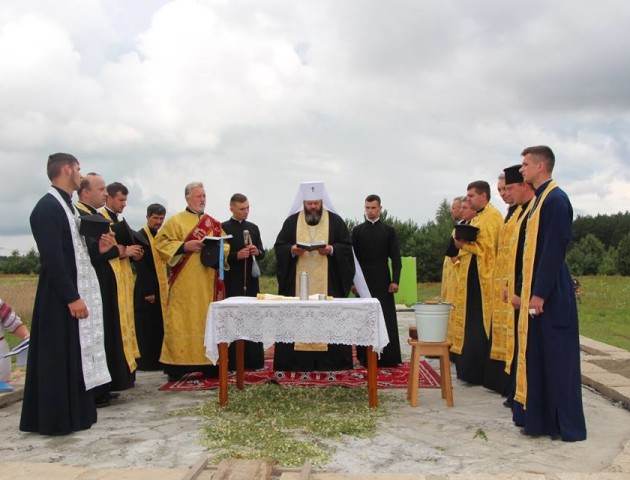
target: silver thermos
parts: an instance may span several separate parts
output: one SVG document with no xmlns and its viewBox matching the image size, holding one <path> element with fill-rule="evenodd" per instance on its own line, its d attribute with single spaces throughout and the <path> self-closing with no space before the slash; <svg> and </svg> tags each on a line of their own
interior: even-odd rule
<svg viewBox="0 0 630 480">
<path fill-rule="evenodd" d="M 300 294 L 299 296 L 300 300 L 308 300 L 309 298 L 308 274 L 305 270 L 300 273 Z"/>
</svg>

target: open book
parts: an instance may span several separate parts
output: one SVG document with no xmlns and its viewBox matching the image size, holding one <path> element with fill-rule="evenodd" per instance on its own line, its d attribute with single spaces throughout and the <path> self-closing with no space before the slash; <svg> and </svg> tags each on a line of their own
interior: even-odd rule
<svg viewBox="0 0 630 480">
<path fill-rule="evenodd" d="M 6 358 L 17 355 L 17 360 L 16 365 L 21 366 L 26 365 L 27 361 L 28 350 L 30 343 L 30 338 L 29 336 L 2 357 Z"/>
<path fill-rule="evenodd" d="M 326 246 L 326 242 L 322 241 L 317 241 L 310 243 L 300 242 L 296 242 L 296 246 L 309 252 L 323 248 Z"/>
<path fill-rule="evenodd" d="M 209 243 L 212 241 L 218 241 L 222 239 L 225 240 L 233 238 L 234 237 L 230 234 L 231 235 L 219 236 L 220 237 L 212 236 L 207 236 L 202 239 L 202 242 L 205 244 Z"/>
</svg>

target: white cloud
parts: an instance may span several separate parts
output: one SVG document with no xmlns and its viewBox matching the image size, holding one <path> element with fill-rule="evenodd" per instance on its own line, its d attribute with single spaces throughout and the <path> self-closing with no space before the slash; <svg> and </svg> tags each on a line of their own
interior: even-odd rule
<svg viewBox="0 0 630 480">
<path fill-rule="evenodd" d="M 440 200 L 461 194 L 469 181 L 481 178 L 493 182 L 502 168 L 518 162 L 523 146 L 547 143 L 557 152 L 556 178 L 572 197 L 576 213 L 614 213 L 628 204 L 630 143 L 628 32 L 630 9 L 626 2 L 607 0 L 595 4 L 567 2 L 518 1 L 503 5 L 482 0 L 467 2 L 288 1 L 216 0 L 67 0 L 58 2 L 15 0 L 0 5 L 0 154 L 2 235 L 28 234 L 28 213 L 47 184 L 43 168 L 48 153 L 67 150 L 81 158 L 84 171 L 99 171 L 108 181 L 121 180 L 132 188 L 126 217 L 139 228 L 146 204 L 160 200 L 173 212 L 183 207 L 183 185 L 193 180 L 205 181 L 209 190 L 209 212 L 227 219 L 229 195 L 240 190 L 252 199 L 251 219 L 260 224 L 267 245 L 274 240 L 300 180 L 324 179 L 335 204 L 345 217 L 360 218 L 364 196 L 379 192 L 391 214 L 422 223 L 433 217 Z"/>
</svg>

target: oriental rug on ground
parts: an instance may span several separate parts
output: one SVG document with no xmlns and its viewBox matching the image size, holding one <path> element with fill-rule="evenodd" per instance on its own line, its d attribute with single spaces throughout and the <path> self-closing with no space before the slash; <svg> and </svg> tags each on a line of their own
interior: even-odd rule
<svg viewBox="0 0 630 480">
<path fill-rule="evenodd" d="M 308 386 L 337 386 L 367 388 L 367 369 L 360 366 L 351 370 L 323 372 L 285 372 L 272 370 L 272 359 L 266 359 L 264 368 L 256 371 L 246 371 L 244 375 L 245 384 L 277 383 L 283 385 Z M 218 388 L 219 382 L 217 378 L 204 378 L 200 372 L 194 372 L 186 375 L 177 381 L 169 382 L 162 386 L 159 390 L 174 391 L 190 391 L 214 389 Z M 389 368 L 378 368 L 377 383 L 379 389 L 407 387 L 409 371 L 409 362 L 404 362 L 402 366 Z M 421 360 L 419 371 L 419 387 L 424 388 L 440 388 L 440 377 L 426 361 Z M 236 382 L 235 373 L 229 373 L 228 382 L 232 384 Z"/>
</svg>

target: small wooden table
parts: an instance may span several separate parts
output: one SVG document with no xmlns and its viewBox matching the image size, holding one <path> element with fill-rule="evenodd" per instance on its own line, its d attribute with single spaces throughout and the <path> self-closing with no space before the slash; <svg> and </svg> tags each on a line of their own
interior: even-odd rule
<svg viewBox="0 0 630 480">
<path fill-rule="evenodd" d="M 437 356 L 440 360 L 440 369 L 442 398 L 446 400 L 449 407 L 454 406 L 452 387 L 449 355 L 451 342 L 426 342 L 409 338 L 408 343 L 412 348 L 412 354 L 409 375 L 407 397 L 412 407 L 418 406 L 418 381 L 420 356 Z"/>
<path fill-rule="evenodd" d="M 381 352 L 389 340 L 380 304 L 377 299 L 337 299 L 322 301 L 276 300 L 257 300 L 251 297 L 233 297 L 211 304 L 207 316 L 205 340 L 206 356 L 219 366 L 219 403 L 225 406 L 228 402 L 228 344 L 236 341 L 237 359 L 236 383 L 239 390 L 244 388 L 243 339 L 268 344 L 276 342 L 330 343 L 367 346 L 368 367 L 368 399 L 370 407 L 376 407 L 378 403 L 377 380 L 377 352 Z"/>
</svg>

